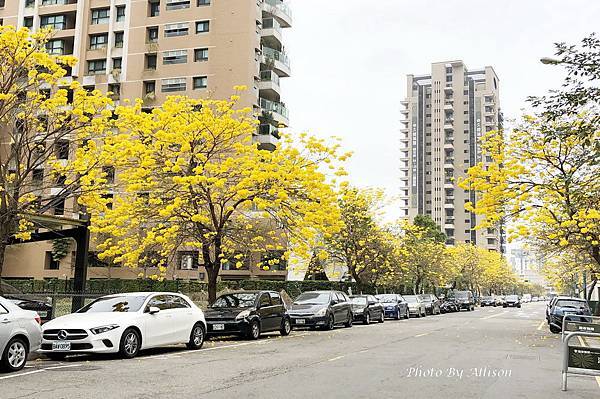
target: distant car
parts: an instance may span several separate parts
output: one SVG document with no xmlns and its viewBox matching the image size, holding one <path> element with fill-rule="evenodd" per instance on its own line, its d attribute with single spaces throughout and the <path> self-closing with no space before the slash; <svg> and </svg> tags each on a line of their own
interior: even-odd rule
<svg viewBox="0 0 600 399">
<path fill-rule="evenodd" d="M 331 330 L 338 324 L 344 324 L 345 327 L 352 327 L 353 321 L 353 315 L 351 306 L 347 295 L 339 291 L 311 291 L 305 292 L 298 296 L 292 304 L 288 312 L 290 316 L 293 328 L 307 327 L 312 328 L 321 328 Z"/>
<path fill-rule="evenodd" d="M 504 308 L 509 307 L 514 307 L 521 308 L 521 303 L 520 299 L 518 295 L 507 295 L 504 302 L 503 306 Z"/>
<path fill-rule="evenodd" d="M 395 294 L 380 294 L 375 297 L 383 304 L 386 317 L 391 318 L 398 320 L 402 318 L 409 319 L 409 311 L 407 303 L 401 295 Z"/>
<path fill-rule="evenodd" d="M 501 295 L 495 297 L 495 306 L 503 306 L 505 302 L 505 297 Z"/>
<path fill-rule="evenodd" d="M 427 313 L 425 304 L 422 301 L 418 295 L 404 295 L 403 297 L 406 301 L 408 305 L 409 313 L 411 316 L 413 315 L 417 317 L 425 317 Z"/>
<path fill-rule="evenodd" d="M 35 311 L 39 315 L 42 322 L 43 323 L 52 319 L 53 315 L 53 308 L 50 302 L 50 298 L 45 298 L 38 295 L 31 295 L 23 293 L 14 287 L 2 281 L 0 284 L 0 295 L 9 300 L 24 310 L 28 310 Z"/>
<path fill-rule="evenodd" d="M 531 301 L 534 302 L 538 302 L 540 300 L 539 297 L 535 296 L 533 296 Z"/>
<path fill-rule="evenodd" d="M 124 358 L 132 358 L 137 356 L 140 350 L 177 344 L 185 344 L 191 349 L 198 349 L 202 347 L 206 333 L 206 323 L 203 312 L 186 296 L 177 293 L 161 292 L 140 292 L 109 295 L 97 299 L 74 313 L 54 319 L 43 326 L 41 353 L 52 359 L 62 359 L 69 354 L 86 353 L 118 353 Z"/>
<path fill-rule="evenodd" d="M 240 291 L 221 295 L 215 301 L 205 312 L 205 316 L 207 324 L 207 332 L 208 336 L 217 335 L 239 335 L 251 339 L 258 339 L 262 333 L 267 332 L 279 331 L 281 335 L 286 336 L 291 332 L 291 321 L 286 308 L 279 293 L 274 291 Z"/>
<path fill-rule="evenodd" d="M 349 297 L 354 321 L 358 321 L 359 320 L 368 325 L 372 321 L 376 320 L 381 323 L 383 323 L 385 319 L 385 314 L 383 305 L 372 295 L 353 295 Z"/>
<path fill-rule="evenodd" d="M 531 294 L 523 294 L 522 299 L 521 297 L 521 302 L 523 303 L 527 303 L 531 302 L 532 298 Z"/>
<path fill-rule="evenodd" d="M 549 312 L 549 319 L 548 319 L 550 331 L 554 333 L 558 333 L 562 331 L 563 318 L 567 315 L 571 315 L 570 320 L 582 322 L 591 322 L 591 319 L 584 317 L 576 317 L 579 316 L 590 316 L 592 315 L 590 307 L 585 299 L 566 297 L 556 297 Z"/>
<path fill-rule="evenodd" d="M 433 294 L 421 294 L 419 296 L 422 301 L 425 305 L 427 315 L 428 314 L 433 315 L 437 314 L 441 314 L 441 310 L 440 308 L 441 302 L 438 298 L 438 297 Z"/>
<path fill-rule="evenodd" d="M 455 299 L 460 306 L 460 310 L 465 309 L 468 311 L 472 311 L 475 310 L 475 300 L 473 294 L 470 290 L 465 291 L 456 291 L 454 294 Z"/>
<path fill-rule="evenodd" d="M 494 297 L 492 296 L 482 296 L 481 299 L 480 305 L 481 307 L 490 306 L 496 306 L 496 301 Z"/>
<path fill-rule="evenodd" d="M 36 312 L 24 310 L 5 298 L 0 297 L 0 370 L 12 372 L 24 369 L 29 352 L 34 352 L 39 349 L 41 341 L 41 321 L 39 316 Z"/>
</svg>

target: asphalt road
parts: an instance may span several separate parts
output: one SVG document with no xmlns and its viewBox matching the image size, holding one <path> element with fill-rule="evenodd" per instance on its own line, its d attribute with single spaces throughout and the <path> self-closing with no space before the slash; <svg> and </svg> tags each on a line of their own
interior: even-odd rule
<svg viewBox="0 0 600 399">
<path fill-rule="evenodd" d="M 548 332 L 544 319 L 544 303 L 530 303 L 521 309 L 479 308 L 475 311 L 399 321 L 389 320 L 382 324 L 337 329 L 331 332 L 295 331 L 288 337 L 273 335 L 254 341 L 231 339 L 208 341 L 201 351 L 188 351 L 183 348 L 172 348 L 146 353 L 134 360 L 82 356 L 58 363 L 40 359 L 30 362 L 27 368 L 17 374 L 0 374 L 0 398 L 179 398 L 480 398 L 600 398 L 600 377 L 569 377 L 569 392 L 560 392 L 560 353 L 559 336 Z"/>
</svg>

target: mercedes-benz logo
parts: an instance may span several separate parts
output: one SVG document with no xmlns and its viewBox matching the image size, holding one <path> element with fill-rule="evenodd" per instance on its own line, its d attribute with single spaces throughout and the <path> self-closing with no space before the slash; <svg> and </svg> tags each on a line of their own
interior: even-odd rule
<svg viewBox="0 0 600 399">
<path fill-rule="evenodd" d="M 67 338 L 68 334 L 66 330 L 60 330 L 57 335 L 59 339 L 64 340 Z"/>
</svg>

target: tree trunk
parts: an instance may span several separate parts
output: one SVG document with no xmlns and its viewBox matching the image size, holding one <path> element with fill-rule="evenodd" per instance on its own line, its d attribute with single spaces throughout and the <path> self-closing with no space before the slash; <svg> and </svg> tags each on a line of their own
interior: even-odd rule
<svg viewBox="0 0 600 399">
<path fill-rule="evenodd" d="M 205 266 L 208 276 L 208 300 L 209 304 L 215 303 L 217 292 L 217 285 L 219 270 L 218 264 L 213 264 L 209 266 Z"/>
<path fill-rule="evenodd" d="M 3 263 L 4 263 L 6 248 L 6 244 L 0 242 L 0 282 L 2 279 Z"/>
</svg>

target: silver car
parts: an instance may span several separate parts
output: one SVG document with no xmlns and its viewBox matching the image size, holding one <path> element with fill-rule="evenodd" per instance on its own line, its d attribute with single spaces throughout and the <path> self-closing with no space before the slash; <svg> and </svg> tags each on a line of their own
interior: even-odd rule
<svg viewBox="0 0 600 399">
<path fill-rule="evenodd" d="M 0 296 L 0 368 L 4 371 L 16 371 L 20 370 L 25 366 L 27 359 L 29 353 L 40 349 L 41 339 L 41 321 L 39 316 L 36 312 L 21 309 L 10 301 Z"/>
<path fill-rule="evenodd" d="M 411 316 L 422 317 L 426 316 L 427 312 L 426 311 L 426 306 L 425 304 L 418 295 L 403 295 L 404 300 L 406 301 L 408 305 L 409 313 Z"/>
</svg>

